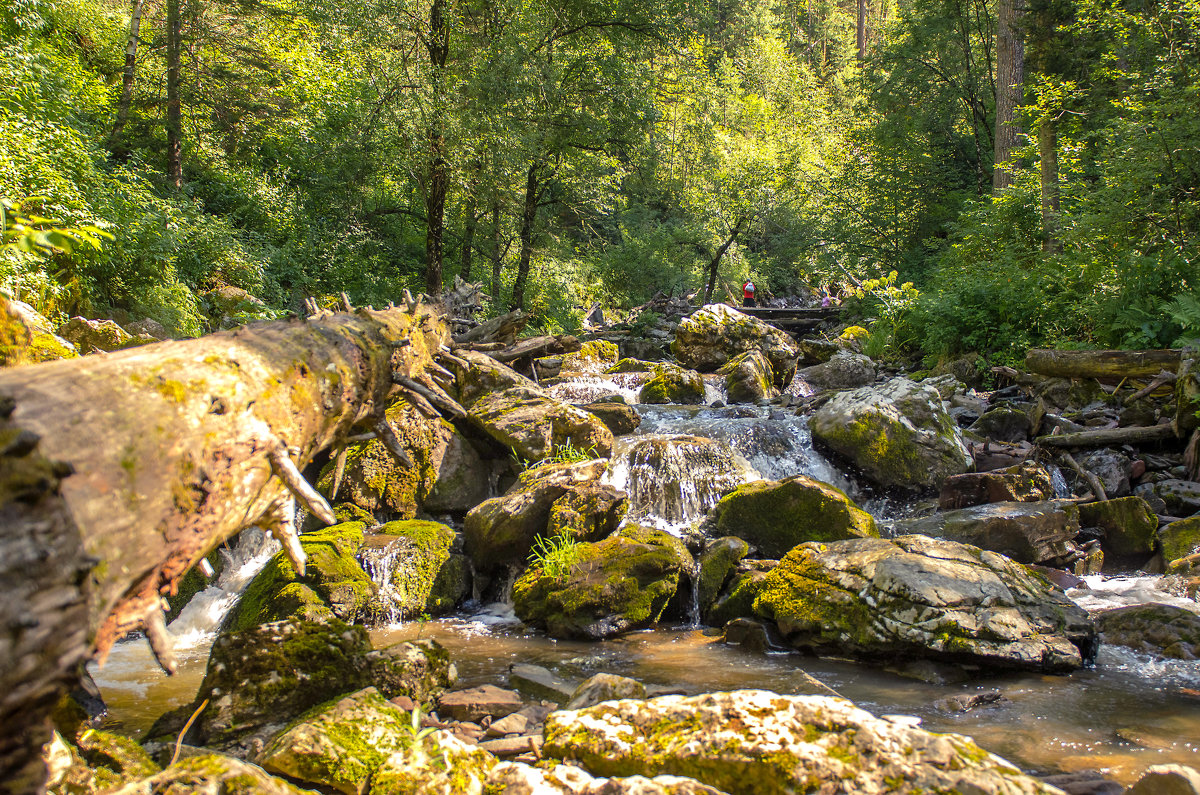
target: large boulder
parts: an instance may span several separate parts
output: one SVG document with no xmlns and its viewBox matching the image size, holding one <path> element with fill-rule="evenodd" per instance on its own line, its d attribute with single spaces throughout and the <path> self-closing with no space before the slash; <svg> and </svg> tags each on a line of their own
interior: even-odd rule
<svg viewBox="0 0 1200 795">
<path fill-rule="evenodd" d="M 854 389 L 873 383 L 876 377 L 875 364 L 870 358 L 864 355 L 842 350 L 825 362 L 798 370 L 797 376 L 815 388 L 827 390 Z"/>
<path fill-rule="evenodd" d="M 763 351 L 755 349 L 738 355 L 720 368 L 719 372 L 725 375 L 727 403 L 752 403 L 777 397 L 780 393 L 774 384 L 774 375 L 769 361 Z"/>
<path fill-rule="evenodd" d="M 31 364 L 67 358 L 74 358 L 79 355 L 73 344 L 58 336 L 49 321 L 25 302 L 11 301 L 0 296 L 0 368 L 25 364 Z"/>
<path fill-rule="evenodd" d="M 1007 468 L 987 472 L 965 473 L 948 477 L 943 483 L 939 497 L 939 508 L 945 510 L 965 508 L 982 504 L 1004 502 L 1036 502 L 1053 499 L 1056 495 L 1050 472 L 1042 465 L 1032 462 L 1025 462 Z"/>
<path fill-rule="evenodd" d="M 1043 577 L 1001 555 L 964 544 L 910 534 L 892 540 L 854 539 L 827 544 L 807 543 L 794 548 L 766 578 L 753 606 L 757 616 L 774 620 L 783 636 L 795 647 L 813 652 L 894 660 L 900 658 L 934 658 L 1001 669 L 1021 669 L 1053 672 L 1075 670 L 1093 658 L 1096 650 L 1095 628 L 1086 613 Z"/>
<path fill-rule="evenodd" d="M 813 436 L 832 450 L 850 461 L 878 484 L 918 490 L 939 487 L 945 478 L 965 472 L 972 466 L 972 458 L 963 441 L 957 425 L 945 409 L 938 393 L 930 387 L 919 385 L 905 378 L 895 378 L 880 386 L 865 387 L 837 394 L 811 417 L 810 426 Z"/>
<path fill-rule="evenodd" d="M 598 417 L 609 429 L 615 437 L 629 434 L 636 430 L 641 423 L 641 417 L 635 408 L 624 403 L 610 400 L 605 400 L 586 404 L 580 407 Z"/>
<path fill-rule="evenodd" d="M 638 402 L 646 404 L 704 404 L 705 388 L 703 379 L 698 372 L 667 363 L 654 365 L 652 378 L 644 384 L 639 392 Z"/>
<path fill-rule="evenodd" d="M 299 577 L 282 551 L 273 556 L 246 588 L 234 608 L 225 618 L 223 628 L 232 631 L 246 630 L 261 624 L 293 618 L 309 621 L 319 621 L 334 617 L 352 622 L 366 615 L 376 588 L 355 557 L 364 540 L 365 526 L 362 522 L 346 522 L 330 527 L 300 535 L 300 543 L 307 556 L 305 577 Z"/>
<path fill-rule="evenodd" d="M 198 711 L 203 702 L 208 702 L 184 737 L 188 743 L 222 749 L 245 749 L 272 735 L 307 710 L 339 695 L 374 686 L 386 697 L 406 696 L 419 703 L 430 702 L 458 678 L 447 652 L 432 639 L 398 644 L 376 651 L 365 628 L 331 620 L 325 623 L 303 622 L 275 622 L 241 632 L 220 634 L 214 643 L 204 677 L 193 703 L 165 715 L 150 729 L 149 738 L 175 740 L 189 716 Z"/>
<path fill-rule="evenodd" d="M 680 322 L 670 350 L 684 366 L 704 372 L 714 372 L 738 355 L 753 350 L 760 350 L 770 363 L 775 385 L 782 388 L 790 382 L 795 372 L 800 349 L 787 333 L 723 304 L 713 304 L 705 306 Z"/>
<path fill-rule="evenodd" d="M 483 781 L 496 761 L 488 752 L 468 747 L 448 732 L 420 733 L 413 723 L 410 714 L 389 703 L 375 688 L 369 687 L 321 707 L 271 739 L 256 759 L 266 770 L 315 787 L 330 788 L 349 795 L 363 795 L 368 791 L 379 793 L 481 793 Z M 451 775 L 459 777 L 461 788 L 449 788 Z M 441 777 L 441 787 L 434 784 Z"/>
<path fill-rule="evenodd" d="M 1196 660 L 1200 655 L 1200 614 L 1183 608 L 1159 603 L 1149 603 L 1125 606 L 1101 612 L 1095 618 L 1103 643 L 1125 646 L 1141 652 L 1157 656 L 1186 660 Z"/>
<path fill-rule="evenodd" d="M 660 775 L 652 777 L 636 776 L 621 778 L 596 778 L 573 764 L 546 765 L 542 768 L 514 762 L 502 762 L 494 768 L 488 780 L 488 793 L 503 793 L 507 795 L 727 795 L 722 791 L 705 785 L 693 779 L 678 776 Z"/>
<path fill-rule="evenodd" d="M 399 462 L 379 439 L 352 444 L 347 449 L 343 479 L 339 491 L 339 497 L 373 513 L 386 513 L 402 518 L 414 518 L 442 479 L 441 500 L 459 506 L 486 495 L 486 467 L 466 442 L 460 438 L 451 453 L 451 442 L 457 436 L 454 427 L 440 418 L 429 418 L 402 398 L 392 402 L 385 411 L 384 418 L 412 462 L 412 466 Z M 331 462 L 322 472 L 317 487 L 325 494 L 331 493 L 336 466 Z M 446 478 L 440 477 L 444 463 L 447 467 Z"/>
<path fill-rule="evenodd" d="M 594 540 L 615 531 L 628 506 L 622 494 L 611 487 L 598 483 L 608 462 L 596 460 L 570 463 L 549 462 L 527 469 L 504 495 L 483 502 L 467 514 L 464 525 L 465 548 L 479 570 L 488 571 L 525 560 L 538 536 L 548 537 L 565 531 L 578 540 Z M 553 520 L 554 532 L 549 529 Z"/>
<path fill-rule="evenodd" d="M 613 434 L 599 417 L 578 407 L 552 397 L 539 388 L 516 386 L 503 391 L 483 395 L 471 405 L 468 416 L 484 433 L 523 460 L 537 462 L 554 455 L 559 448 L 570 447 L 600 457 L 609 456 L 613 442 Z"/>
<path fill-rule="evenodd" d="M 438 591 L 439 580 L 457 575 L 461 581 L 460 564 L 451 551 L 456 534 L 452 528 L 437 522 L 417 520 L 400 520 L 383 525 L 378 534 L 367 538 L 367 548 L 363 550 L 364 568 L 372 567 L 388 573 L 387 581 L 381 585 L 378 593 L 379 611 L 393 620 L 402 620 L 425 614 L 435 615 L 451 611 L 463 595 L 461 588 L 447 588 L 448 593 Z"/>
<path fill-rule="evenodd" d="M 1101 545 L 1106 555 L 1118 560 L 1143 564 L 1158 548 L 1158 518 L 1144 499 L 1139 495 L 1079 505 L 1080 523 L 1083 527 L 1097 528 L 1102 531 Z"/>
<path fill-rule="evenodd" d="M 716 532 L 722 535 L 740 537 L 757 547 L 762 555 L 771 558 L 780 558 L 797 544 L 808 541 L 831 541 L 857 537 L 878 537 L 879 533 L 874 518 L 860 508 L 838 488 L 804 475 L 799 475 L 780 481 L 757 481 L 742 485 L 719 501 L 713 511 Z"/>
<path fill-rule="evenodd" d="M 109 352 L 145 343 L 135 338 L 113 320 L 94 320 L 76 316 L 71 318 L 59 327 L 57 334 L 73 344 L 77 350 L 87 353 L 95 351 Z"/>
<path fill-rule="evenodd" d="M 156 795 L 160 793 L 188 793 L 192 795 L 313 795 L 311 790 L 301 788 L 284 779 L 269 774 L 260 767 L 229 756 L 212 753 L 187 757 L 158 773 L 115 790 L 107 790 L 108 795 Z"/>
<path fill-rule="evenodd" d="M 710 786 L 741 795 L 781 795 L 799 792 L 844 793 L 1048 793 L 1059 792 L 985 751 L 968 738 L 953 734 L 934 734 L 902 722 L 879 719 L 843 699 L 820 696 L 786 696 L 756 689 L 689 696 L 664 696 L 647 701 L 627 700 L 608 702 L 581 710 L 555 712 L 545 721 L 543 753 L 548 757 L 575 761 L 592 774 L 614 776 L 671 774 L 690 777 Z"/>
<path fill-rule="evenodd" d="M 969 544 L 1004 555 L 1020 563 L 1051 563 L 1067 557 L 1072 550 L 1070 543 L 1080 530 L 1080 508 L 1071 501 L 1050 501 L 1035 503 L 1011 502 L 994 503 L 938 513 L 925 517 L 894 522 L 895 534 L 920 534 Z"/>
<path fill-rule="evenodd" d="M 1153 484 L 1152 492 L 1165 503 L 1167 509 L 1173 516 L 1188 517 L 1200 511 L 1200 482 L 1178 479 L 1168 479 Z"/>
<path fill-rule="evenodd" d="M 736 570 L 738 564 L 749 552 L 749 546 L 745 540 L 732 536 L 715 539 L 697 558 L 698 568 L 694 583 L 697 604 L 702 613 L 707 611 L 716 601 L 719 594 Z"/>
<path fill-rule="evenodd" d="M 663 539 L 644 536 L 642 541 L 619 535 L 598 542 L 578 544 L 565 560 L 534 563 L 513 585 L 513 609 L 522 621 L 544 630 L 553 637 L 597 640 L 653 625 L 660 617 L 678 588 L 682 566 L 678 549 L 667 534 L 659 531 Z"/>
<path fill-rule="evenodd" d="M 1168 565 L 1175 561 L 1200 551 L 1200 514 L 1190 518 L 1170 523 L 1161 528 L 1158 532 L 1159 542 L 1164 561 Z"/>
<path fill-rule="evenodd" d="M 466 369 L 456 366 L 456 384 L 460 403 L 469 409 L 481 396 L 515 387 L 538 388 L 535 382 L 489 356 L 483 353 L 459 349 L 455 356 L 468 365 Z"/>
</svg>

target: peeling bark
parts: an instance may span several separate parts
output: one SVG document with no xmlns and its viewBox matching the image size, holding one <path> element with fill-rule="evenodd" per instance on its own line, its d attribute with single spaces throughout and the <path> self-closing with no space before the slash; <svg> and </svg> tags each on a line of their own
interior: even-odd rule
<svg viewBox="0 0 1200 795">
<path fill-rule="evenodd" d="M 24 470 L 0 462 L 0 517 L 7 531 L 0 543 L 0 577 L 8 599 L 0 612 L 6 623 L 0 641 L 0 716 L 23 715 L 22 721 L 5 720 L 0 731 L 0 782 L 0 793 L 34 791 L 16 772 L 29 766 L 27 728 L 41 723 L 81 660 L 92 655 L 102 660 L 115 641 L 135 628 L 155 629 L 162 596 L 174 593 L 181 576 L 220 542 L 258 521 L 268 527 L 303 488 L 292 481 L 318 451 L 342 444 L 355 426 L 380 416 L 395 378 L 420 378 L 448 337 L 444 322 L 425 311 L 390 310 L 328 316 L 316 321 L 261 324 L 194 340 L 167 342 L 114 353 L 0 371 L 0 405 L 15 405 L 6 435 L 40 440 L 38 453 L 75 469 L 59 486 L 55 477 L 34 478 L 42 490 L 22 499 L 17 489 L 32 477 L 25 470 L 64 473 L 64 466 L 17 458 Z M 151 632 L 161 646 L 164 634 Z"/>
</svg>

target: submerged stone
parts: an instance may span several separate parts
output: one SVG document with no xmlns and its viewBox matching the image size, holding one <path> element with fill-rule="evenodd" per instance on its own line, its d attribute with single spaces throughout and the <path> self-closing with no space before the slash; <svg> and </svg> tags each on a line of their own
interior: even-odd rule
<svg viewBox="0 0 1200 795">
<path fill-rule="evenodd" d="M 842 699 L 819 696 L 785 696 L 757 689 L 689 696 L 664 696 L 647 701 L 627 700 L 608 702 L 582 710 L 557 712 L 546 719 L 544 755 L 576 762 L 595 775 L 620 776 L 670 774 L 689 777 L 723 791 L 745 795 L 781 795 L 799 792 L 846 793 L 929 793 L 933 792 L 1052 793 L 1056 791 L 978 747 L 970 738 L 952 734 L 936 734 L 899 722 L 880 719 Z"/>
<path fill-rule="evenodd" d="M 1096 629 L 1086 613 L 1040 575 L 1006 557 L 969 545 L 914 534 L 893 539 L 855 539 L 824 544 L 806 543 L 794 548 L 766 578 L 754 603 L 754 614 L 775 621 L 782 635 L 796 648 L 813 652 L 879 659 L 926 658 L 981 665 L 986 668 L 1064 672 L 1077 669 L 1095 657 Z"/>
<path fill-rule="evenodd" d="M 713 511 L 716 531 L 721 534 L 739 537 L 758 547 L 763 557 L 780 558 L 799 543 L 807 541 L 831 541 L 857 537 L 877 537 L 879 533 L 872 516 L 858 507 L 839 488 L 803 475 L 798 475 L 781 481 L 756 481 L 741 486 L 720 500 Z"/>
</svg>

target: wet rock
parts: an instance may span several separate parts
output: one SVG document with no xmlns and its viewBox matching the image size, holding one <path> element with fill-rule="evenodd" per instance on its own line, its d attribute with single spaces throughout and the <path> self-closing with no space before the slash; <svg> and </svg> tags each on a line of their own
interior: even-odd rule
<svg viewBox="0 0 1200 795">
<path fill-rule="evenodd" d="M 308 621 L 319 621 L 334 617 L 347 621 L 354 621 L 365 615 L 375 594 L 375 587 L 355 556 L 364 541 L 365 527 L 361 522 L 347 522 L 300 535 L 301 545 L 308 557 L 305 577 L 299 577 L 282 551 L 276 554 L 253 579 L 223 623 L 223 628 L 230 631 L 245 630 L 261 624 L 293 618 Z"/>
<path fill-rule="evenodd" d="M 659 364 L 654 366 L 654 376 L 643 385 L 639 393 L 638 402 L 646 404 L 704 404 L 705 389 L 703 380 L 698 372 L 670 364 Z"/>
<path fill-rule="evenodd" d="M 510 665 L 509 676 L 509 684 L 532 698 L 543 699 L 560 704 L 569 701 L 578 686 L 541 666 L 522 663 Z"/>
<path fill-rule="evenodd" d="M 704 621 L 711 625 L 721 626 L 731 620 L 741 617 L 750 617 L 754 615 L 753 605 L 765 582 L 767 574 L 774 562 L 756 562 L 742 562 L 746 568 L 735 573 L 726 591 L 721 594 L 713 606 L 704 612 Z"/>
<path fill-rule="evenodd" d="M 936 513 L 926 517 L 898 521 L 893 524 L 895 534 L 920 534 L 972 545 L 1004 555 L 1020 563 L 1040 563 L 1062 559 L 1071 552 L 1069 542 L 1080 532 L 1080 507 L 1069 501 L 1049 501 L 1034 503 L 1009 502 L 988 504 L 956 510 Z"/>
<path fill-rule="evenodd" d="M 1163 527 L 1158 531 L 1158 536 L 1164 561 L 1168 566 L 1175 561 L 1200 551 L 1200 515 L 1174 522 Z"/>
<path fill-rule="evenodd" d="M 614 533 L 627 511 L 628 499 L 624 493 L 609 485 L 596 483 L 574 487 L 552 504 L 546 528 L 546 536 L 566 536 L 578 540 L 598 540 Z"/>
<path fill-rule="evenodd" d="M 803 475 L 798 475 L 781 481 L 756 481 L 741 486 L 720 500 L 714 509 L 715 527 L 718 533 L 742 538 L 758 548 L 764 557 L 779 558 L 796 545 L 806 541 L 832 541 L 855 537 L 876 537 L 880 534 L 872 516 L 858 507 L 838 488 Z"/>
<path fill-rule="evenodd" d="M 696 584 L 698 605 L 702 612 L 707 611 L 716 600 L 721 590 L 739 563 L 749 553 L 749 546 L 743 539 L 731 536 L 714 540 L 697 559 L 699 567 Z"/>
<path fill-rule="evenodd" d="M 427 481 L 423 476 L 415 496 L 421 511 L 426 514 L 446 513 L 463 514 L 490 496 L 489 484 L 492 480 L 492 473 L 508 463 L 485 460 L 471 443 L 455 428 L 448 437 L 440 433 L 436 435 L 439 441 L 429 452 L 429 468 L 434 473 L 432 485 L 426 487 Z M 441 438 L 445 438 L 445 445 L 440 444 Z"/>
<path fill-rule="evenodd" d="M 1092 451 L 1076 456 L 1080 466 L 1098 477 L 1102 484 L 1108 497 L 1112 498 L 1126 496 L 1131 493 L 1131 477 L 1132 461 L 1122 453 L 1109 449 Z"/>
<path fill-rule="evenodd" d="M 799 363 L 806 366 L 817 365 L 828 361 L 839 352 L 843 350 L 842 346 L 832 341 L 814 338 L 807 338 L 796 341 L 799 349 Z"/>
<path fill-rule="evenodd" d="M 1095 618 L 1103 642 L 1127 647 L 1160 657 L 1195 661 L 1200 655 L 1200 615 L 1190 610 L 1165 604 L 1150 603 L 1127 606 L 1101 612 Z"/>
<path fill-rule="evenodd" d="M 78 316 L 71 318 L 59 327 L 57 334 L 70 342 L 81 352 L 90 353 L 97 350 L 107 352 L 142 344 L 113 320 L 91 320 Z"/>
<path fill-rule="evenodd" d="M 662 543 L 646 543 L 615 535 L 600 542 L 579 544 L 571 560 L 561 561 L 561 573 L 535 562 L 513 585 L 513 604 L 517 616 L 530 625 L 544 629 L 553 637 L 597 640 L 650 626 L 659 620 L 669 601 L 677 591 L 682 568 L 677 552 L 668 541 L 679 541 L 660 531 Z"/>
<path fill-rule="evenodd" d="M 933 706 L 943 712 L 956 713 L 967 712 L 982 707 L 996 706 L 1011 702 L 999 690 L 980 693 L 967 693 L 944 697 L 933 702 Z"/>
<path fill-rule="evenodd" d="M 558 712 L 546 719 L 544 752 L 548 757 L 576 760 L 593 774 L 616 776 L 665 773 L 687 776 L 722 790 L 749 795 L 817 791 L 828 793 L 888 792 L 919 793 L 939 791 L 1029 793 L 1052 793 L 1051 789 L 956 734 L 932 734 L 916 727 L 880 719 L 841 699 L 819 696 L 785 696 L 765 691 L 747 690 L 687 697 L 667 696 L 645 701 L 610 702 L 579 711 Z"/>
<path fill-rule="evenodd" d="M 991 669 L 1070 671 L 1093 659 L 1096 648 L 1096 629 L 1087 614 L 1041 577 L 1004 556 L 969 545 L 914 534 L 891 539 L 855 539 L 824 544 L 808 543 L 794 548 L 765 579 L 753 607 L 757 616 L 775 621 L 782 635 L 793 647 L 818 653 L 851 655 L 868 658 L 928 658 L 981 665 Z"/>
<path fill-rule="evenodd" d="M 57 335 L 49 321 L 24 302 L 8 300 L 0 295 L 0 368 L 77 357 L 78 353 L 73 344 Z"/>
<path fill-rule="evenodd" d="M 1173 764 L 1155 765 L 1147 768 L 1137 782 L 1125 791 L 1125 795 L 1200 795 L 1200 771 L 1192 767 Z"/>
<path fill-rule="evenodd" d="M 271 775 L 258 766 L 227 756 L 211 753 L 188 757 L 148 778 L 127 785 L 117 790 L 110 790 L 108 795 L 154 795 L 158 793 L 188 793 L 192 795 L 312 795 L 310 790 L 302 789 L 283 779 Z"/>
<path fill-rule="evenodd" d="M 332 620 L 326 623 L 298 622 L 276 622 L 240 632 L 222 633 L 214 643 L 206 672 L 194 702 L 162 717 L 149 732 L 148 737 L 174 740 L 184 724 L 205 699 L 209 702 L 185 737 L 190 742 L 221 749 L 250 747 L 256 738 L 269 737 L 305 710 L 336 696 L 374 685 L 387 699 L 404 694 L 419 702 L 429 702 L 455 681 L 457 674 L 445 650 L 432 640 L 396 644 L 381 650 L 373 650 L 366 629 Z"/>
<path fill-rule="evenodd" d="M 869 477 L 881 485 L 920 489 L 938 487 L 947 476 L 963 473 L 971 467 L 972 459 L 963 442 L 957 425 L 945 410 L 936 391 L 903 378 L 896 378 L 881 386 L 861 388 L 837 394 L 810 418 L 810 427 L 815 438 L 856 465 Z"/>
<path fill-rule="evenodd" d="M 987 411 L 976 422 L 970 426 L 970 430 L 986 438 L 998 441 L 1011 442 L 1019 442 L 1027 439 L 1031 429 L 1030 417 L 1024 412 L 1009 406 L 998 406 Z"/>
<path fill-rule="evenodd" d="M 614 436 L 620 436 L 632 433 L 641 424 L 641 418 L 636 409 L 621 402 L 594 402 L 582 406 L 583 409 L 595 415 L 601 420 Z"/>
<path fill-rule="evenodd" d="M 477 722 L 485 717 L 500 718 L 507 716 L 521 709 L 524 704 L 520 694 L 513 690 L 507 690 L 491 685 L 484 685 L 468 689 L 446 693 L 439 700 L 439 714 L 447 715 L 455 720 Z"/>
<path fill-rule="evenodd" d="M 637 372 L 651 372 L 654 368 L 654 363 L 633 358 L 622 358 L 603 372 L 607 374 L 615 374 Z"/>
<path fill-rule="evenodd" d="M 602 487 L 598 482 L 608 463 L 597 459 L 583 462 L 547 463 L 526 470 L 506 494 L 483 502 L 468 513 L 464 523 L 465 548 L 478 570 L 493 571 L 505 565 L 524 561 L 528 557 L 536 536 L 550 536 L 548 528 L 554 513 L 558 532 L 570 528 L 601 530 L 617 526 L 628 506 L 611 487 Z M 565 498 L 556 515 L 555 505 Z M 589 505 L 595 512 L 588 513 Z"/>
<path fill-rule="evenodd" d="M 939 498 L 939 508 L 943 510 L 959 509 L 983 504 L 1003 502 L 1036 502 L 1053 499 L 1055 494 L 1050 473 L 1046 468 L 1033 462 L 1025 462 L 1004 469 L 987 472 L 967 473 L 948 477 L 943 484 Z"/>
<path fill-rule="evenodd" d="M 756 620 L 745 618 L 735 618 L 726 623 L 722 630 L 722 639 L 725 644 L 739 646 L 748 650 L 762 653 L 767 651 L 786 648 L 774 636 L 773 631 L 768 625 Z"/>
<path fill-rule="evenodd" d="M 1156 550 L 1158 519 L 1145 501 L 1137 495 L 1100 502 L 1088 503 L 1079 506 L 1080 524 L 1086 527 L 1094 527 L 1102 529 L 1101 545 L 1107 556 L 1121 561 L 1134 560 L 1142 564 Z"/>
<path fill-rule="evenodd" d="M 1046 784 L 1059 788 L 1068 795 L 1122 795 L 1126 789 L 1119 783 L 1105 778 L 1102 772 L 1094 770 L 1085 770 L 1039 777 Z"/>
<path fill-rule="evenodd" d="M 625 454 L 628 476 L 626 487 L 629 496 L 631 516 L 640 517 L 652 516 L 671 523 L 678 523 L 697 518 L 717 503 L 719 499 L 745 480 L 744 465 L 736 457 L 728 444 L 708 438 L 686 435 L 638 437 L 628 448 Z"/>
<path fill-rule="evenodd" d="M 720 368 L 719 372 L 725 375 L 725 384 L 728 403 L 755 403 L 760 400 L 776 398 L 780 392 L 774 385 L 774 378 L 770 363 L 760 350 L 752 350 L 738 355 Z"/>
<path fill-rule="evenodd" d="M 574 710 L 589 707 L 607 701 L 626 699 L 642 699 L 646 697 L 646 688 L 642 683 L 631 678 L 600 672 L 585 680 L 576 690 L 564 709 Z"/>
<path fill-rule="evenodd" d="M 1169 479 L 1153 484 L 1153 491 L 1165 504 L 1171 515 L 1187 517 L 1200 511 L 1200 483 L 1193 481 L 1178 479 Z"/>
<path fill-rule="evenodd" d="M 829 390 L 857 388 L 873 383 L 876 376 L 875 364 L 868 356 L 848 351 L 841 351 L 826 362 L 801 369 L 796 375 L 815 388 Z"/>
<path fill-rule="evenodd" d="M 443 612 L 453 608 L 454 604 L 431 604 L 434 586 L 443 569 L 450 561 L 452 545 L 456 535 L 453 529 L 440 523 L 420 520 L 402 520 L 388 523 L 379 528 L 379 533 L 368 538 L 368 545 L 381 551 L 376 555 L 381 561 L 385 558 L 391 571 L 388 583 L 378 595 L 380 611 L 401 620 L 427 613 Z"/>
<path fill-rule="evenodd" d="M 760 350 L 770 363 L 776 386 L 782 387 L 790 383 L 795 373 L 799 349 L 788 334 L 761 321 L 743 314 L 723 304 L 712 304 L 704 307 L 680 322 L 671 351 L 684 366 L 703 372 L 714 372 L 739 354 L 754 350 Z"/>
<path fill-rule="evenodd" d="M 469 418 L 492 439 L 507 448 L 522 460 L 536 462 L 553 455 L 558 448 L 568 446 L 600 456 L 610 455 L 613 442 L 612 434 L 600 418 L 580 408 L 556 399 L 539 389 L 519 386 L 499 392 L 486 394 L 474 402 L 469 409 Z"/>
<path fill-rule="evenodd" d="M 512 762 L 502 762 L 494 768 L 488 782 L 490 792 L 502 792 L 506 795 L 727 795 L 721 791 L 704 785 L 692 779 L 668 775 L 661 775 L 650 778 L 639 776 L 624 778 L 595 778 L 577 766 L 561 764 L 543 769 Z"/>
</svg>

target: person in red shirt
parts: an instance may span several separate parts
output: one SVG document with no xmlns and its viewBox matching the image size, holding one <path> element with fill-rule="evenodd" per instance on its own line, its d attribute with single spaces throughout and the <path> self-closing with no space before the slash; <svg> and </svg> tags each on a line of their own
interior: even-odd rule
<svg viewBox="0 0 1200 795">
<path fill-rule="evenodd" d="M 755 286 L 752 281 L 746 281 L 743 286 L 743 307 L 752 307 L 756 306 L 755 291 Z"/>
</svg>

